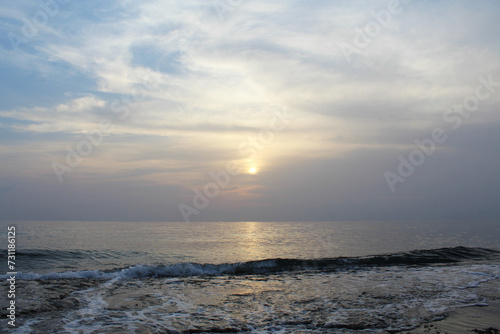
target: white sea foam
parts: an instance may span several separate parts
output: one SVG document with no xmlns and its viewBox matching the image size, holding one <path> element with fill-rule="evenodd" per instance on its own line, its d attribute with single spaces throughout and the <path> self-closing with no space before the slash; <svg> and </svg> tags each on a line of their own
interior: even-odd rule
<svg viewBox="0 0 500 334">
<path fill-rule="evenodd" d="M 239 264 L 211 265 L 205 265 L 189 263 L 181 263 L 179 264 L 157 266 L 137 265 L 115 271 L 103 271 L 95 270 L 73 271 L 62 272 L 40 273 L 35 273 L 31 272 L 25 273 L 19 272 L 16 276 L 17 279 L 28 280 L 43 280 L 66 279 L 103 279 L 107 280 L 116 278 L 127 279 L 164 276 L 165 277 L 174 277 L 197 276 L 208 275 L 210 276 L 234 273 Z M 2 275 L 0 279 L 6 279 L 8 275 Z"/>
<path fill-rule="evenodd" d="M 73 293 L 72 297 L 78 300 L 77 308 L 65 311 L 55 323 L 64 324 L 57 330 L 72 333 L 103 331 L 127 333 L 163 331 L 168 332 L 193 330 L 248 331 L 255 333 L 323 332 L 327 330 L 348 330 L 352 328 L 364 329 L 371 333 L 382 333 L 388 330 L 408 330 L 425 322 L 438 319 L 452 308 L 487 305 L 488 301 L 483 293 L 497 287 L 500 264 L 477 265 L 450 265 L 415 267 L 401 266 L 370 268 L 332 272 L 300 272 L 265 275 L 244 275 L 240 276 L 152 278 L 150 270 L 172 270 L 177 267 L 151 266 L 133 267 L 107 274 L 114 275 L 113 279 L 96 282 L 94 286 Z M 182 273 L 199 272 L 200 266 L 183 266 Z M 55 283 L 47 282 L 42 284 L 63 284 L 59 281 Z M 473 286 L 479 279 L 484 282 Z M 70 279 L 66 284 L 73 284 Z M 144 275 L 151 278 L 142 279 Z"/>
<path fill-rule="evenodd" d="M 10 331 L 11 334 L 30 334 L 35 332 L 35 325 L 43 319 L 37 318 L 33 319 L 30 319 L 24 322 L 23 324 L 19 325 L 15 328 Z"/>
</svg>

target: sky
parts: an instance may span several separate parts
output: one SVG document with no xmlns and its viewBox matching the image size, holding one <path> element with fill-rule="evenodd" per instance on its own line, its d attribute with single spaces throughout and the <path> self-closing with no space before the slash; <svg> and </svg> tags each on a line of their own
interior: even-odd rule
<svg viewBox="0 0 500 334">
<path fill-rule="evenodd" d="M 495 0 L 473 1 L 382 0 L 358 1 L 244 1 L 240 0 L 190 1 L 129 1 L 22 0 L 2 3 L 0 22 L 0 220 L 193 221 L 280 221 L 476 219 L 500 219 L 500 38 L 500 2 Z"/>
</svg>

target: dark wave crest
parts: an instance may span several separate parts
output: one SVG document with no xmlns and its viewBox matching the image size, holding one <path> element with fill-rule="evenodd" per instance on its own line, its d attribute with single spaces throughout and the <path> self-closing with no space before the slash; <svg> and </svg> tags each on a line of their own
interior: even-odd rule
<svg viewBox="0 0 500 334">
<path fill-rule="evenodd" d="M 327 271 L 344 270 L 366 267 L 427 265 L 466 262 L 472 260 L 487 260 L 500 259 L 500 252 L 492 249 L 463 247 L 454 247 L 424 250 L 418 250 L 392 254 L 357 257 L 345 257 L 314 259 L 287 259 L 279 258 L 235 263 L 215 264 L 183 263 L 163 265 L 138 265 L 106 271 L 95 270 L 73 271 L 43 274 L 31 273 L 19 273 L 17 278 L 26 279 L 53 279 L 76 278 L 110 279 L 119 278 L 177 277 L 196 276 L 239 275 L 260 274 L 268 274 L 282 272 L 315 270 L 316 271 Z M 66 251 L 55 254 L 60 251 L 40 251 L 26 250 L 17 253 L 17 256 L 24 256 L 43 259 L 56 256 L 60 258 L 68 255 L 71 259 L 88 257 L 87 251 Z M 109 254 L 104 256 L 114 257 L 122 254 Z M 3 251 L 2 258 L 7 255 Z M 94 252 L 92 256 L 98 256 Z"/>
</svg>

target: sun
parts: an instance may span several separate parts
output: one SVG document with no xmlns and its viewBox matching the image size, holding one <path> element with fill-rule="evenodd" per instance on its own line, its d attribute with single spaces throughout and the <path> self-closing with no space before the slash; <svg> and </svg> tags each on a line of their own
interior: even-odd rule
<svg viewBox="0 0 500 334">
<path fill-rule="evenodd" d="M 250 167 L 252 168 L 248 168 L 250 169 L 248 170 L 250 174 L 256 174 L 257 172 L 257 168 L 255 167 Z"/>
</svg>

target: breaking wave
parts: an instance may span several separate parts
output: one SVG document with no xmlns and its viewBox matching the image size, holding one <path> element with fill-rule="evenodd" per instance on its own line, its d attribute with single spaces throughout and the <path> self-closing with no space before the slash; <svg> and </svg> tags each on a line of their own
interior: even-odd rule
<svg viewBox="0 0 500 334">
<path fill-rule="evenodd" d="M 213 264 L 204 264 L 187 262 L 183 263 L 159 265 L 137 265 L 109 270 L 90 270 L 44 273 L 17 273 L 16 279 L 35 280 L 80 278 L 89 279 L 120 279 L 171 277 L 236 275 L 267 274 L 296 271 L 327 271 L 346 270 L 367 267 L 402 266 L 411 266 L 440 264 L 464 262 L 471 260 L 488 260 L 500 258 L 500 251 L 490 249 L 465 247 L 459 247 L 431 249 L 381 255 L 354 257 L 345 257 L 314 259 L 287 259 L 279 258 L 235 263 Z M 85 258 L 89 256 L 98 257 L 115 257 L 123 254 L 105 254 L 97 255 L 89 251 L 24 250 L 17 252 L 17 257 L 27 257 L 33 260 L 39 260 L 69 257 L 73 260 Z M 6 253 L 2 252 L 0 257 L 7 257 Z M 2 278 L 7 278 L 5 274 Z"/>
</svg>

